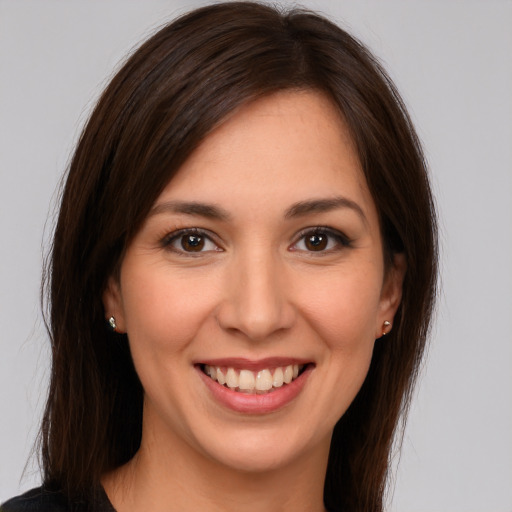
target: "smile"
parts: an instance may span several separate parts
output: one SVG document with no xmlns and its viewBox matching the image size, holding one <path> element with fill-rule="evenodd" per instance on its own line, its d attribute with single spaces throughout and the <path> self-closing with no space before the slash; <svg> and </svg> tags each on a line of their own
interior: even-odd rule
<svg viewBox="0 0 512 512">
<path fill-rule="evenodd" d="M 305 365 L 293 364 L 271 368 L 265 368 L 258 371 L 253 371 L 249 369 L 241 369 L 230 367 L 225 367 L 215 366 L 204 364 L 201 370 L 212 379 L 221 385 L 238 392 L 246 394 L 263 394 L 270 393 L 289 384 L 293 381 L 301 374 L 304 369 Z"/>
<path fill-rule="evenodd" d="M 238 413 L 258 415 L 276 412 L 298 399 L 316 366 L 315 362 L 286 357 L 271 357 L 266 359 L 254 360 L 239 358 L 229 358 L 205 360 L 194 364 L 198 375 L 208 390 L 208 395 L 219 405 Z"/>
</svg>

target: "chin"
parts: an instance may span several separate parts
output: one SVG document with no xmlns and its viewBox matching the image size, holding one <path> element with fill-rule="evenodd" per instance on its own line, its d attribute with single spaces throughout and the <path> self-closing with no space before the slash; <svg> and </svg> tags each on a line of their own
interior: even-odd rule
<svg viewBox="0 0 512 512">
<path fill-rule="evenodd" d="M 297 454 L 290 451 L 276 450 L 274 446 L 262 448 L 259 443 L 252 443 L 252 446 L 245 445 L 240 447 L 235 447 L 231 446 L 229 450 L 224 450 L 222 454 L 215 454 L 216 460 L 226 467 L 238 472 L 247 473 L 266 473 L 276 471 L 292 463 Z"/>
<path fill-rule="evenodd" d="M 203 444 L 203 450 L 207 453 L 209 458 L 225 467 L 239 472 L 254 473 L 264 473 L 279 470 L 294 463 L 297 459 L 306 457 L 309 452 L 314 453 L 313 449 L 320 441 L 313 438 L 311 432 L 301 432 L 296 430 L 292 433 L 287 429 L 264 427 L 260 426 L 247 429 L 241 429 L 228 435 L 227 433 L 213 442 Z M 330 443 L 330 437 L 326 436 L 327 450 Z"/>
</svg>

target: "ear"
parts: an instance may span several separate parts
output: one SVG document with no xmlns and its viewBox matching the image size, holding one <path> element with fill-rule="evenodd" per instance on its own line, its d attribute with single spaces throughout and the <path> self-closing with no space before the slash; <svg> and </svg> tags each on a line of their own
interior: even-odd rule
<svg viewBox="0 0 512 512">
<path fill-rule="evenodd" d="M 390 332 L 393 326 L 394 317 L 401 301 L 402 295 L 403 282 L 407 267 L 405 256 L 402 252 L 394 254 L 392 263 L 387 270 L 383 284 L 379 306 L 379 311 L 375 328 L 375 338 L 377 339 Z"/>
<path fill-rule="evenodd" d="M 123 307 L 121 290 L 119 281 L 111 276 L 108 281 L 107 285 L 103 292 L 102 299 L 104 307 L 106 320 L 113 316 L 115 319 L 116 327 L 115 331 L 119 333 L 126 333 L 124 313 L 124 307 Z"/>
</svg>

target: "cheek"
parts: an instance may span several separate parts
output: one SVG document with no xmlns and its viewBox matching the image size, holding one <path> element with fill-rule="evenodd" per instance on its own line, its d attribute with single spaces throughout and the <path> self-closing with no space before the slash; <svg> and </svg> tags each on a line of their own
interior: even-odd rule
<svg viewBox="0 0 512 512">
<path fill-rule="evenodd" d="M 137 351 L 141 350 L 158 355 L 162 352 L 177 352 L 186 347 L 203 324 L 207 320 L 215 302 L 215 286 L 205 286 L 204 279 L 192 279 L 187 275 L 182 275 L 172 269 L 159 270 L 149 267 L 138 268 L 126 275 L 123 284 L 123 311 L 125 318 L 126 328 L 135 357 Z"/>
<path fill-rule="evenodd" d="M 365 379 L 371 362 L 375 340 L 375 324 L 379 309 L 380 289 L 380 274 L 376 273 L 359 274 L 355 273 L 333 275 L 322 281 L 318 280 L 314 288 L 309 294 L 309 300 L 303 300 L 303 314 L 316 338 L 317 346 L 322 347 L 320 366 L 326 371 L 322 372 L 324 389 L 330 389 L 325 406 L 330 423 L 334 424 L 345 412 L 357 394 Z"/>
<path fill-rule="evenodd" d="M 180 278 L 178 273 L 162 266 L 150 264 L 146 266 L 128 267 L 122 281 L 123 301 L 123 311 L 130 349 L 136 371 L 145 391 L 146 398 L 164 417 L 166 409 L 173 410 L 179 406 L 179 400 L 175 394 L 169 393 L 169 389 L 180 389 L 188 377 L 190 370 L 190 347 L 211 308 L 211 298 L 189 279 Z"/>
<path fill-rule="evenodd" d="M 314 287 L 307 294 L 303 294 L 302 307 L 304 315 L 319 333 L 332 350 L 357 351 L 369 342 L 373 344 L 374 339 L 375 323 L 378 316 L 381 285 L 381 279 L 380 274 L 375 272 L 363 274 L 345 273 L 328 275 L 325 279 L 317 280 Z"/>
</svg>

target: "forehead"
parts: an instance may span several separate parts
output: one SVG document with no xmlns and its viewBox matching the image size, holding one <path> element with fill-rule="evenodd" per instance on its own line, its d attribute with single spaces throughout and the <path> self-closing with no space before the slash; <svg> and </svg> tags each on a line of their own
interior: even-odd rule
<svg viewBox="0 0 512 512">
<path fill-rule="evenodd" d="M 178 199 L 220 203 L 224 205 L 245 206 L 253 205 L 257 209 L 283 207 L 306 198 L 326 198 L 342 195 L 360 203 L 372 217 L 375 209 L 350 133 L 338 110 L 325 95 L 311 91 L 287 91 L 268 96 L 243 106 L 208 136 L 191 155 L 168 184 L 157 202 Z"/>
</svg>

